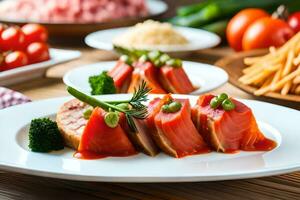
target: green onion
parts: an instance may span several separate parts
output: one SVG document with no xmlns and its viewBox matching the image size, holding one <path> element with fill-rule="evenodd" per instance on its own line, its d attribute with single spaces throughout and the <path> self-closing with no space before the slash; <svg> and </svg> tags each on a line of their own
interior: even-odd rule
<svg viewBox="0 0 300 200">
<path fill-rule="evenodd" d="M 222 102 L 222 106 L 225 111 L 229 111 L 234 109 L 235 108 L 235 104 L 229 99 L 227 99 Z"/>
<path fill-rule="evenodd" d="M 133 62 L 131 58 L 127 55 L 123 55 L 120 57 L 120 61 L 121 60 L 127 64 L 130 65 L 132 65 Z"/>
<path fill-rule="evenodd" d="M 84 119 L 88 120 L 90 117 L 92 113 L 92 109 L 87 109 L 83 114 Z"/>
<path fill-rule="evenodd" d="M 214 109 L 217 109 L 222 103 L 223 102 L 219 101 L 218 97 L 213 97 L 215 98 L 211 99 L 210 103 L 210 107 Z"/>
<path fill-rule="evenodd" d="M 165 63 L 168 65 L 174 67 L 182 67 L 182 61 L 179 59 L 170 59 Z"/>
<path fill-rule="evenodd" d="M 130 108 L 129 109 L 129 104 L 127 103 L 123 103 L 115 105 L 123 110 L 129 110 Z"/>
<path fill-rule="evenodd" d="M 117 112 L 109 112 L 105 114 L 104 119 L 105 122 L 107 126 L 111 127 L 109 128 L 114 128 L 118 126 L 119 120 L 119 116 Z"/>
</svg>

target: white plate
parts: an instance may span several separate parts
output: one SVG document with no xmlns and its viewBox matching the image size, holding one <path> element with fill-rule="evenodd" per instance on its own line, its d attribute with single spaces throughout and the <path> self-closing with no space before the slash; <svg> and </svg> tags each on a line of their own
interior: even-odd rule
<svg viewBox="0 0 300 200">
<path fill-rule="evenodd" d="M 195 181 L 206 181 L 227 180 L 258 177 L 276 175 L 300 170 L 300 147 L 299 143 L 300 139 L 300 128 L 297 123 L 300 121 L 300 112 L 292 109 L 263 102 L 247 100 L 241 100 L 253 110 L 260 128 L 266 136 L 276 141 L 278 144 L 277 148 L 269 152 L 241 152 L 233 154 L 212 153 L 192 156 L 179 159 L 173 158 L 162 153 L 155 157 L 149 157 L 141 153 L 135 156 L 118 158 L 118 157 L 95 160 L 80 160 L 73 157 L 74 150 L 66 148 L 63 150 L 52 153 L 34 153 L 29 151 L 27 147 L 28 143 L 28 128 L 30 121 L 34 118 L 50 116 L 54 118 L 59 107 L 71 97 L 38 101 L 5 109 L 0 111 L 0 131 L 1 135 L 0 144 L 0 168 L 6 170 L 41 176 L 53 177 L 57 178 L 87 181 L 126 182 L 172 182 Z M 128 99 L 130 95 L 125 94 L 121 95 L 107 95 L 99 98 L 103 100 Z M 177 95 L 173 97 L 188 98 L 191 100 L 191 104 L 194 106 L 197 96 Z"/>
<path fill-rule="evenodd" d="M 47 69 L 52 66 L 61 63 L 72 60 L 76 58 L 80 57 L 81 54 L 80 51 L 68 50 L 50 48 L 50 60 L 47 61 L 34 64 L 28 65 L 14 69 L 1 72 L 0 73 L 0 86 L 5 86 L 15 84 L 43 76 Z"/>
<path fill-rule="evenodd" d="M 228 75 L 223 69 L 207 64 L 198 63 L 196 62 L 184 61 L 183 66 L 186 72 L 195 87 L 200 88 L 190 94 L 199 94 L 207 92 L 217 88 L 224 84 L 228 81 Z M 116 61 L 109 61 L 107 62 L 101 62 L 81 67 L 71 70 L 64 75 L 63 80 L 66 85 L 71 86 L 87 93 L 91 93 L 91 89 L 88 80 L 89 76 L 98 75 L 103 71 L 107 71 L 111 69 L 116 65 Z"/>
<path fill-rule="evenodd" d="M 145 47 L 145 49 L 154 50 L 158 50 L 169 53 L 182 52 L 187 52 L 205 49 L 217 46 L 221 40 L 219 36 L 213 33 L 203 30 L 193 28 L 183 27 L 175 27 L 176 30 L 188 39 L 189 43 L 185 45 L 177 45 L 167 46 L 163 45 L 149 46 Z M 85 38 L 85 43 L 90 46 L 98 49 L 109 50 L 113 50 L 113 39 L 128 30 L 128 26 L 127 28 L 117 28 L 105 30 L 98 31 L 90 34 Z"/>
</svg>

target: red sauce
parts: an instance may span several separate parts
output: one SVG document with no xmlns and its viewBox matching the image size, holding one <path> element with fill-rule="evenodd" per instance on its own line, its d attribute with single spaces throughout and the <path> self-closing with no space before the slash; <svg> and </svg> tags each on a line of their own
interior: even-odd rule
<svg viewBox="0 0 300 200">
<path fill-rule="evenodd" d="M 138 154 L 138 152 L 129 154 L 117 155 L 104 155 L 96 153 L 95 153 L 88 151 L 80 151 L 82 152 L 77 151 L 73 156 L 76 158 L 86 160 L 91 160 L 104 158 L 109 157 L 125 157 L 132 156 Z"/>
</svg>

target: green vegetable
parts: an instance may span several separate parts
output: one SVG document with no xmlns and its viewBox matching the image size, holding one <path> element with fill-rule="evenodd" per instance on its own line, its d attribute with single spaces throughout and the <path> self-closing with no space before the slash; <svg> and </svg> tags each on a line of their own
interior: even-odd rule
<svg viewBox="0 0 300 200">
<path fill-rule="evenodd" d="M 143 55 L 139 58 L 139 60 L 140 62 L 144 62 L 149 61 L 149 57 L 145 54 Z"/>
<path fill-rule="evenodd" d="M 194 4 L 180 7 L 176 10 L 178 16 L 187 16 L 194 13 L 198 12 L 206 6 L 213 2 L 219 1 L 221 0 L 206 0 L 206 1 L 199 3 Z"/>
<path fill-rule="evenodd" d="M 159 59 L 164 65 L 168 60 L 170 60 L 171 59 L 169 55 L 167 54 L 162 54 Z"/>
<path fill-rule="evenodd" d="M 38 119 L 33 119 L 31 122 L 29 132 L 29 145 L 28 147 L 34 152 L 49 152 L 55 150 L 60 150 L 64 148 L 64 144 L 63 139 L 60 133 L 56 122 L 51 121 L 49 118 L 40 118 Z"/>
<path fill-rule="evenodd" d="M 116 88 L 114 84 L 114 80 L 109 76 L 108 76 L 106 71 L 105 71 L 100 74 L 101 75 L 93 76 L 89 77 L 89 83 L 91 87 L 92 91 L 91 94 L 93 95 L 110 94 L 115 94 L 116 92 Z"/>
<path fill-rule="evenodd" d="M 230 100 L 227 94 L 223 93 L 222 93 L 217 96 L 211 99 L 210 103 L 210 107 L 214 109 L 217 109 L 221 104 L 222 106 L 222 107 L 225 111 L 229 111 L 235 108 L 235 104 Z"/>
<path fill-rule="evenodd" d="M 176 68 L 177 67 L 182 67 L 182 61 L 179 59 L 170 59 L 165 63 L 168 65 Z"/>
<path fill-rule="evenodd" d="M 214 109 L 218 108 L 221 104 L 222 102 L 217 99 L 219 98 L 215 97 L 210 101 L 210 107 Z"/>
<path fill-rule="evenodd" d="M 107 126 L 111 127 L 109 128 L 114 128 L 118 126 L 119 121 L 119 117 L 118 113 L 114 112 L 109 112 L 105 114 L 104 119 L 105 122 Z"/>
<path fill-rule="evenodd" d="M 200 28 L 205 30 L 211 32 L 215 33 L 221 37 L 225 37 L 226 29 L 226 28 L 228 24 L 229 20 L 219 20 L 221 21 L 217 21 L 200 27 Z"/>
<path fill-rule="evenodd" d="M 180 110 L 182 106 L 182 104 L 181 103 L 176 101 L 172 101 L 171 103 L 163 105 L 162 107 L 162 111 L 166 113 L 174 113 Z"/>
<path fill-rule="evenodd" d="M 90 117 L 93 111 L 91 109 L 87 109 L 83 114 L 84 119 L 88 120 Z"/>
<path fill-rule="evenodd" d="M 227 111 L 233 110 L 235 108 L 235 104 L 229 99 L 227 99 L 223 101 L 222 104 L 223 109 Z"/>
<path fill-rule="evenodd" d="M 148 114 L 146 106 L 141 103 L 144 102 L 148 100 L 147 98 L 147 94 L 152 90 L 148 88 L 147 89 L 146 82 L 143 81 L 141 85 L 135 90 L 131 99 L 129 100 L 115 101 L 111 102 L 107 101 L 101 101 L 91 96 L 85 94 L 71 87 L 67 87 L 67 91 L 73 96 L 79 100 L 88 104 L 94 107 L 100 107 L 111 112 L 117 111 L 125 114 L 128 123 L 130 127 L 133 131 L 136 131 L 136 127 L 134 123 L 133 118 L 142 119 L 146 118 Z M 116 105 L 122 103 L 127 103 L 131 105 L 131 109 L 126 109 L 121 106 Z"/>
<path fill-rule="evenodd" d="M 119 103 L 121 104 L 117 104 L 116 106 L 124 110 L 129 110 L 130 108 L 129 109 L 129 104 L 127 103 Z"/>
<path fill-rule="evenodd" d="M 148 56 L 151 62 L 153 62 L 153 63 L 157 60 L 159 60 L 160 55 L 161 57 L 161 52 L 159 51 L 150 51 L 148 54 Z"/>
<path fill-rule="evenodd" d="M 129 65 L 132 65 L 133 62 L 131 58 L 127 55 L 123 55 L 120 57 L 120 61 L 121 60 L 125 63 Z"/>
<path fill-rule="evenodd" d="M 192 4 L 189 8 L 187 13 L 185 10 L 184 16 L 179 15 L 174 18 L 170 20 L 171 23 L 182 26 L 199 27 L 210 23 L 216 20 L 218 20 L 231 17 L 241 10 L 249 7 L 254 8 L 261 8 L 266 10 L 271 11 L 275 10 L 278 6 L 282 4 L 287 5 L 290 10 L 296 10 L 296 8 L 300 9 L 300 5 L 299 1 L 291 0 L 232 0 L 212 0 L 207 2 L 194 5 L 196 9 L 192 9 Z"/>
</svg>

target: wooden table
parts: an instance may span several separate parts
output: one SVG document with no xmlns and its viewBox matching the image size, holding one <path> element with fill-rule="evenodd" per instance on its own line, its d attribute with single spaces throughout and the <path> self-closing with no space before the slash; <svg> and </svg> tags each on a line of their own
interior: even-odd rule
<svg viewBox="0 0 300 200">
<path fill-rule="evenodd" d="M 226 200 L 245 199 L 300 199 L 300 172 L 284 175 L 264 178 L 230 181 L 195 183 L 166 183 L 160 184 L 106 183 L 80 182 L 38 177 L 2 171 L 0 174 L 0 199 L 101 199 L 150 199 L 172 199 L 176 200 L 191 199 L 222 199 Z M 34 100 L 56 97 L 66 95 L 65 87 L 61 79 L 66 70 L 86 64 L 102 60 L 108 60 L 116 57 L 110 53 L 86 48 L 81 48 L 83 55 L 80 59 L 51 68 L 47 73 L 47 78 L 43 78 L 10 87 L 24 93 Z M 209 63 L 213 63 L 219 58 L 232 52 L 227 48 L 219 48 L 212 50 L 206 50 L 193 55 L 190 59 Z M 225 91 L 233 96 L 250 99 L 253 97 L 245 93 L 228 83 L 213 92 L 217 93 Z"/>
</svg>

